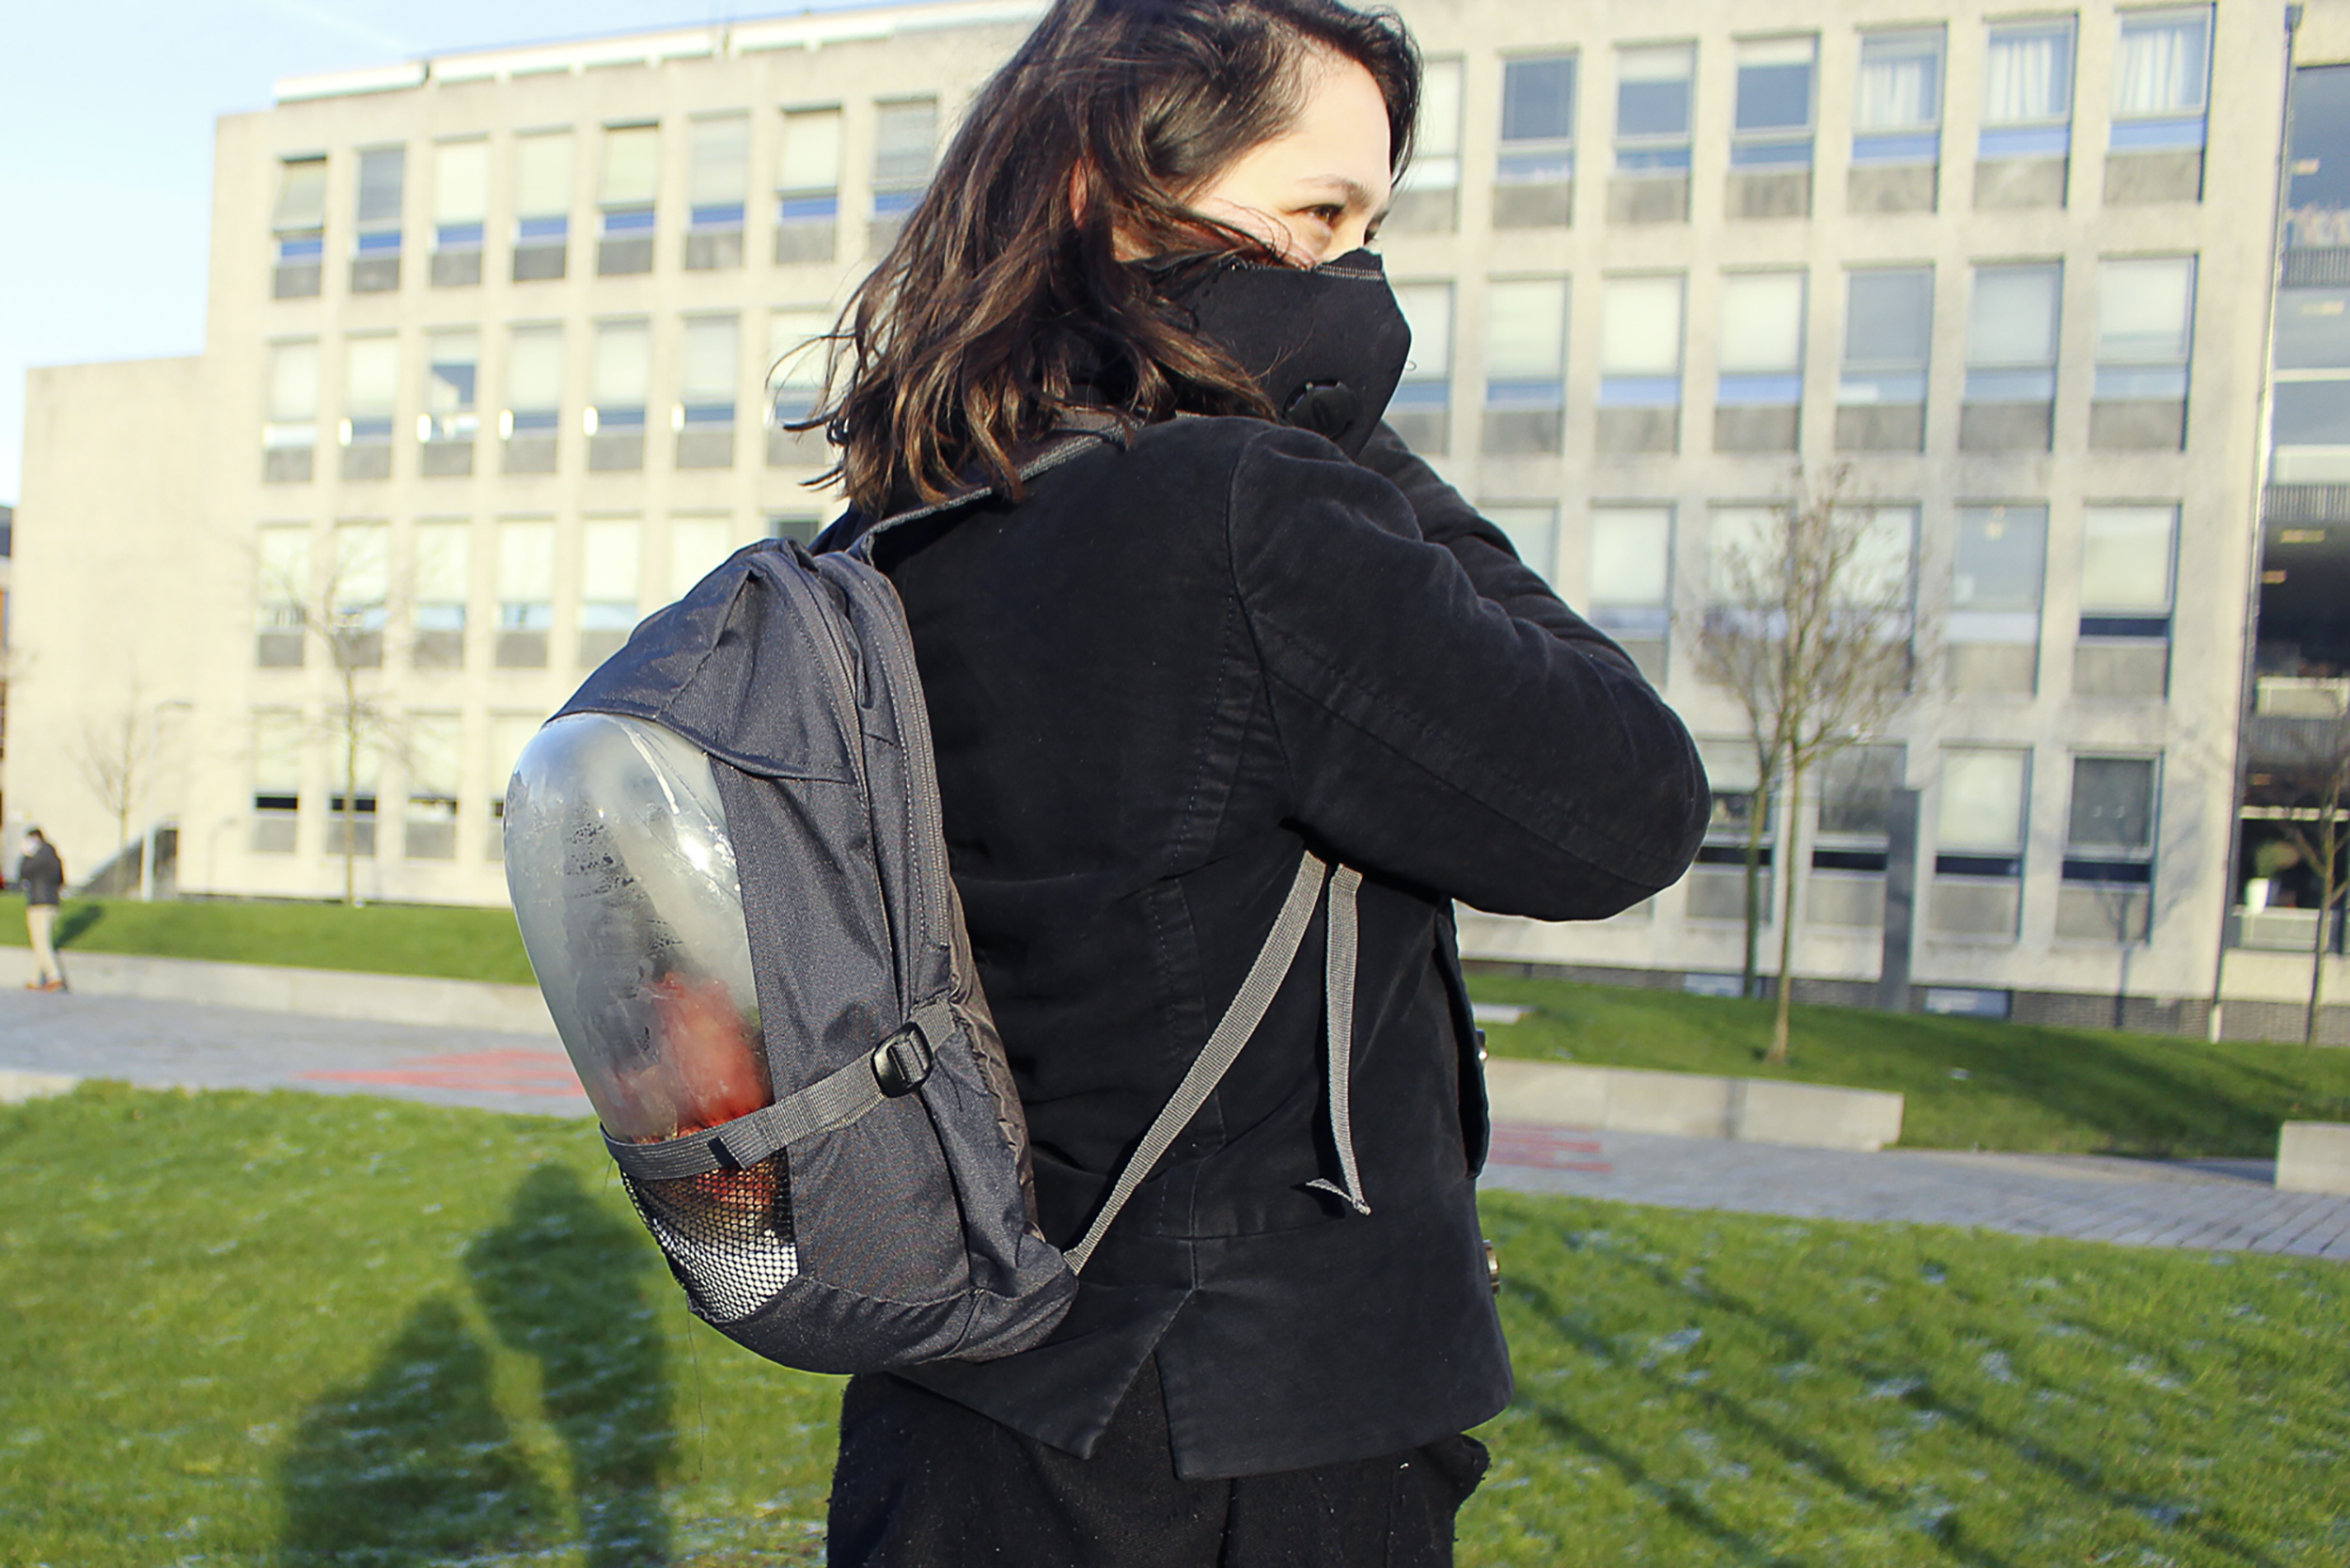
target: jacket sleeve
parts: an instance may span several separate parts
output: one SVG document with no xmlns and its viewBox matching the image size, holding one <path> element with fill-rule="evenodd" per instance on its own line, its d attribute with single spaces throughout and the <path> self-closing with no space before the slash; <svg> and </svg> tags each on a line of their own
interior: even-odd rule
<svg viewBox="0 0 2350 1568">
<path fill-rule="evenodd" d="M 1254 439 L 1235 464 L 1227 518 L 1235 591 L 1259 651 L 1299 823 L 1348 862 L 1416 883 L 1489 911 L 1554 919 L 1604 917 L 1678 880 L 1695 853 L 1709 805 L 1703 776 L 1686 729 L 1621 651 L 1570 612 L 1500 543 L 1477 543 L 1477 528 L 1455 530 L 1460 543 L 1431 543 L 1399 487 L 1309 435 L 1276 428 Z M 1496 555 L 1534 585 L 1516 582 Z"/>
</svg>

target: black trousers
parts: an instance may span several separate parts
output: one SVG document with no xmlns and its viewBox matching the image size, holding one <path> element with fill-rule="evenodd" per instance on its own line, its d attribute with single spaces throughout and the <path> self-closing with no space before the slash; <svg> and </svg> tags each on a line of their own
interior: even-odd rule
<svg viewBox="0 0 2350 1568">
<path fill-rule="evenodd" d="M 856 1376 L 846 1388 L 829 1523 L 830 1568 L 937 1568 L 1012 1564 L 1026 1568 L 1450 1568 L 1456 1511 L 1480 1481 L 1489 1461 L 1482 1444 L 1462 1435 L 1384 1457 L 1228 1480 L 1188 1482 L 1176 1476 L 1155 1361 L 1147 1362 L 1089 1461 L 1033 1442 L 964 1406 L 885 1374 Z"/>
</svg>

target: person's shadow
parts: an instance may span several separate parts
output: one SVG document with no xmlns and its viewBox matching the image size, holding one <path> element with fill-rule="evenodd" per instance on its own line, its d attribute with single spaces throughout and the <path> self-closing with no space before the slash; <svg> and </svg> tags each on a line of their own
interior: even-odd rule
<svg viewBox="0 0 2350 1568">
<path fill-rule="evenodd" d="M 284 1566 L 363 1562 L 373 1568 L 415 1568 L 560 1543 L 565 1535 L 562 1503 L 535 1471 L 494 1398 L 492 1353 L 452 1298 L 430 1297 L 413 1312 L 360 1387 L 331 1391 L 305 1413 L 281 1473 L 286 1517 L 278 1560 Z M 519 1184 L 505 1220 L 469 1244 L 463 1258 L 483 1314 L 504 1346 L 537 1361 L 544 1416 L 565 1447 L 579 1538 L 589 1568 L 661 1568 L 671 1561 L 670 1529 L 659 1490 L 676 1454 L 665 1345 L 650 1286 L 660 1266 L 642 1236 L 595 1200 L 571 1168 L 548 1163 Z"/>
</svg>

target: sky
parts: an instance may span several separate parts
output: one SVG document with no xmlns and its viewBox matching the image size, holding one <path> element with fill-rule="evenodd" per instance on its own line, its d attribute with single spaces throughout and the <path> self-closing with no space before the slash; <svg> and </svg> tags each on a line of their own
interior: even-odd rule
<svg viewBox="0 0 2350 1568">
<path fill-rule="evenodd" d="M 0 55 L 0 506 L 20 495 L 25 373 L 31 366 L 193 354 L 202 350 L 214 118 L 270 106 L 275 79 L 467 49 L 837 8 L 855 0 L 7 0 L 6 44 Z"/>
</svg>

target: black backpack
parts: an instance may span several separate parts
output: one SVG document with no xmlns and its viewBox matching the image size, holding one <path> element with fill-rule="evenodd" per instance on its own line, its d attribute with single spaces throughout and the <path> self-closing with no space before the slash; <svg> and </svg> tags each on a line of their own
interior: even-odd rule
<svg viewBox="0 0 2350 1568">
<path fill-rule="evenodd" d="M 1112 1220 L 1210 1094 L 1269 1007 L 1328 886 L 1329 1114 L 1341 1180 L 1315 1183 L 1362 1211 L 1347 1105 L 1359 873 L 1304 855 L 1287 902 L 1236 998 L 1113 1184 L 1082 1240 L 1063 1254 L 1037 1228 L 1024 1111 L 978 980 L 946 852 L 926 711 L 901 605 L 870 556 L 873 538 L 938 506 L 887 520 L 848 550 L 815 554 L 777 540 L 744 548 L 638 629 L 627 646 L 591 676 L 525 752 L 508 798 L 508 871 L 535 969 L 576 1061 L 590 1011 L 650 1055 L 662 1050 L 658 1014 L 642 1001 L 664 981 L 636 957 L 662 938 L 610 934 L 610 900 L 627 879 L 586 826 L 557 827 L 536 795 L 561 792 L 532 750 L 580 714 L 655 727 L 706 755 L 733 853 L 772 1105 L 657 1143 L 605 1139 L 637 1209 L 701 1318 L 763 1357 L 814 1372 L 860 1372 L 1007 1355 L 1039 1343 L 1069 1309 L 1079 1272 Z M 1031 474 L 1083 447 L 1083 439 L 1047 451 Z"/>
</svg>

